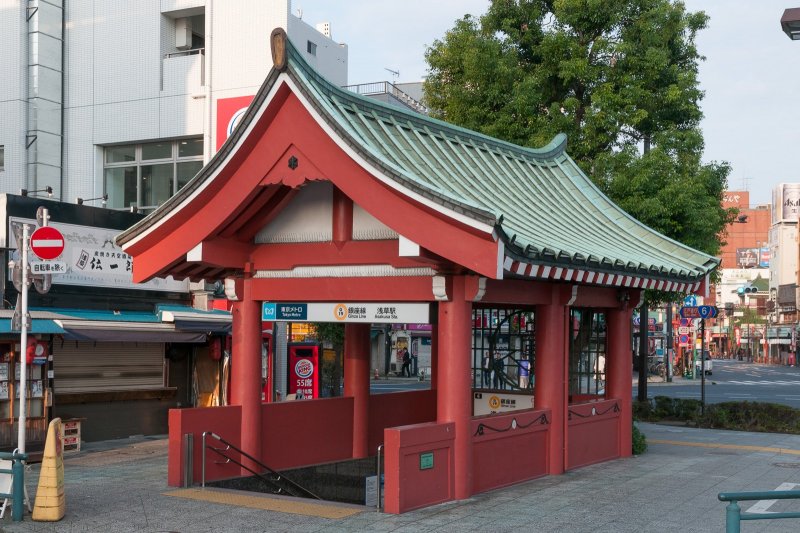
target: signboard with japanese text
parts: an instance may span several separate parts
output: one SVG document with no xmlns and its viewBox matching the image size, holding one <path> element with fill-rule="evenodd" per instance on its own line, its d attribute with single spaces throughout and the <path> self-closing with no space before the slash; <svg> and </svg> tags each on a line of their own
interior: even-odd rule
<svg viewBox="0 0 800 533">
<path fill-rule="evenodd" d="M 114 240 L 120 230 L 83 226 L 50 221 L 50 226 L 59 229 L 64 238 L 65 248 L 59 259 L 67 265 L 64 272 L 50 272 L 60 274 L 53 278 L 53 285 L 76 285 L 86 287 L 97 287 L 176 292 L 189 292 L 189 285 L 187 280 L 177 281 L 170 277 L 166 279 L 157 278 L 147 282 L 135 284 L 132 280 L 132 258 L 116 245 Z M 20 261 L 14 232 L 9 232 L 9 246 L 12 250 L 10 259 Z M 23 223 L 35 226 L 37 221 L 30 219 L 9 217 L 9 223 Z"/>
<path fill-rule="evenodd" d="M 262 307 L 262 321 L 319 322 L 379 323 L 429 323 L 429 304 L 423 303 L 310 303 L 303 302 L 285 303 L 263 302 Z"/>
<path fill-rule="evenodd" d="M 320 346 L 316 344 L 297 344 L 291 343 L 288 348 L 289 353 L 288 362 L 288 394 L 295 394 L 297 399 L 310 399 L 319 398 L 320 370 Z"/>
<path fill-rule="evenodd" d="M 492 414 L 517 410 L 533 408 L 533 396 L 529 394 L 513 394 L 494 392 L 475 392 L 473 395 L 473 416 Z"/>
</svg>

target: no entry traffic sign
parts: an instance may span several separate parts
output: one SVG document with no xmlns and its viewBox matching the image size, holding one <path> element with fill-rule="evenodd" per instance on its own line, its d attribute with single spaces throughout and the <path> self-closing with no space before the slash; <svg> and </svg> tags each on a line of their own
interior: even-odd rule
<svg viewBox="0 0 800 533">
<path fill-rule="evenodd" d="M 65 247 L 64 238 L 60 231 L 55 228 L 48 226 L 43 226 L 34 231 L 30 238 L 31 246 L 31 251 L 38 257 L 43 260 L 51 260 L 56 258 L 61 255 Z"/>
</svg>

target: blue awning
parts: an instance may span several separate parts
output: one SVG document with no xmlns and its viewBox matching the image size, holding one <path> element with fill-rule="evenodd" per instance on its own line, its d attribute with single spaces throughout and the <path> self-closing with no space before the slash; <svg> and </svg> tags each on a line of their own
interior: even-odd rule
<svg viewBox="0 0 800 533">
<path fill-rule="evenodd" d="M 53 320 L 45 319 L 32 319 L 31 324 L 31 328 L 27 331 L 31 334 L 63 334 L 65 333 L 64 329 L 58 326 Z M 14 334 L 18 335 L 20 331 L 11 331 L 11 318 L 0 318 L 0 335 Z"/>
</svg>

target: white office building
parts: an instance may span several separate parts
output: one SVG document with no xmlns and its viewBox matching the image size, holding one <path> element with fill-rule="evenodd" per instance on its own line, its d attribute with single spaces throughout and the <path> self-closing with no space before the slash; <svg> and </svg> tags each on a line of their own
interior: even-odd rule
<svg viewBox="0 0 800 533">
<path fill-rule="evenodd" d="M 347 83 L 347 46 L 332 41 L 329 23 L 312 26 L 291 13 L 291 0 L 0 0 L 0 120 L 0 193 L 18 193 L 22 189 L 34 191 L 52 187 L 53 198 L 68 202 L 98 198 L 108 194 L 108 208 L 138 208 L 144 211 L 161 203 L 191 179 L 222 143 L 238 115 L 265 78 L 271 64 L 269 38 L 271 30 L 281 26 L 310 63 L 326 77 L 341 86 Z"/>
</svg>

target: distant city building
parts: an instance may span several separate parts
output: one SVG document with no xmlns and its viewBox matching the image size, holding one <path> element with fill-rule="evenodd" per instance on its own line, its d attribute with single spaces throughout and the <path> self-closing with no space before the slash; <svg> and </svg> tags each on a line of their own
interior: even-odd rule
<svg viewBox="0 0 800 533">
<path fill-rule="evenodd" d="M 270 70 L 269 31 L 281 26 L 312 66 L 339 86 L 347 83 L 347 46 L 332 41 L 328 22 L 313 27 L 291 13 L 291 0 L 163 0 L 159 2 L 104 2 L 97 0 L 78 0 L 69 2 L 10 2 L 0 13 L 0 68 L 4 74 L 0 95 L 0 193 L 18 193 L 22 188 L 31 191 L 52 187 L 54 199 L 71 202 L 108 195 L 107 207 L 120 209 L 134 206 L 145 211 L 160 204 L 187 183 L 223 142 Z"/>
</svg>

